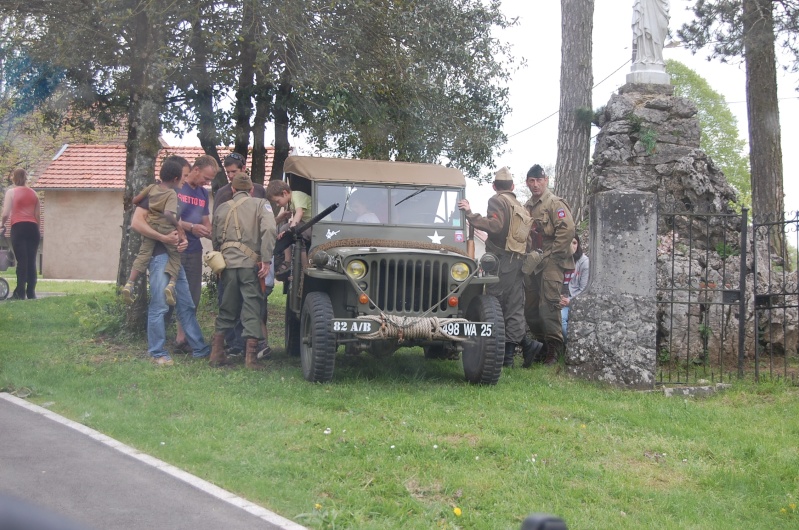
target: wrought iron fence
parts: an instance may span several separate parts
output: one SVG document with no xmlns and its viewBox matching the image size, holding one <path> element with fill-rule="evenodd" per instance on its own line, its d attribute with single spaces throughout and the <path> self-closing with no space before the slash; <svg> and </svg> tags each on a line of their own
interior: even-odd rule
<svg viewBox="0 0 799 530">
<path fill-rule="evenodd" d="M 688 212 L 658 211 L 657 314 L 658 382 L 674 384 L 693 383 L 703 379 L 714 382 L 750 375 L 756 380 L 785 378 L 799 385 L 799 292 L 797 288 L 799 233 L 799 211 L 776 218 L 755 218 L 750 226 L 745 208 L 741 214 L 707 214 Z"/>
<path fill-rule="evenodd" d="M 704 379 L 714 382 L 722 381 L 733 376 L 740 368 L 746 310 L 745 295 L 745 267 L 747 256 L 747 210 L 740 214 L 709 214 L 678 212 L 667 212 L 660 210 L 658 214 L 657 306 L 658 330 L 657 334 L 658 382 L 676 384 L 694 382 Z"/>
<path fill-rule="evenodd" d="M 799 383 L 799 321 L 799 290 L 797 286 L 797 271 L 799 267 L 797 252 L 799 245 L 799 210 L 778 216 L 756 216 L 753 223 L 754 248 L 753 253 L 753 328 L 755 332 L 753 359 L 754 376 L 758 380 L 765 376 L 772 378 L 788 378 L 795 384 Z"/>
</svg>

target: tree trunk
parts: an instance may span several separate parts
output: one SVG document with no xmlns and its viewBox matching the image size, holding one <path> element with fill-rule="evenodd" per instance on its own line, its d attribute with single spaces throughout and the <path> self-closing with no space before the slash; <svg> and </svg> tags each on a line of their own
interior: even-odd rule
<svg viewBox="0 0 799 530">
<path fill-rule="evenodd" d="M 270 180 L 281 179 L 283 174 L 283 165 L 290 152 L 290 146 L 288 138 L 289 123 L 288 108 L 288 101 L 290 97 L 292 89 L 290 75 L 284 70 L 278 89 L 275 103 L 274 114 L 274 121 L 275 143 L 274 156 Z"/>
<path fill-rule="evenodd" d="M 771 0 L 743 0 L 744 54 L 745 58 L 751 178 L 753 214 L 759 219 L 782 220 L 784 205 L 781 136 L 777 90 L 774 23 Z M 771 243 L 773 253 L 783 257 L 784 246 L 781 233 L 775 230 Z"/>
<path fill-rule="evenodd" d="M 218 152 L 219 139 L 215 122 L 213 102 L 214 96 L 212 83 L 207 68 L 208 54 L 202 22 L 203 18 L 200 13 L 197 20 L 192 23 L 191 47 L 194 53 L 194 61 L 191 70 L 194 84 L 196 88 L 196 94 L 190 102 L 198 116 L 198 138 L 205 153 L 215 158 L 221 164 L 220 156 Z M 213 181 L 212 188 L 214 192 L 220 187 L 227 183 L 226 175 L 222 169 Z"/>
<path fill-rule="evenodd" d="M 247 158 L 250 144 L 253 87 L 257 54 L 255 47 L 257 41 L 258 25 L 255 15 L 254 0 L 245 0 L 243 4 L 242 18 L 244 22 L 239 61 L 241 68 L 241 74 L 239 79 L 233 116 L 234 122 L 234 151 Z"/>
<path fill-rule="evenodd" d="M 593 114 L 591 96 L 593 82 L 592 67 L 592 36 L 594 0 L 561 0 L 562 32 L 559 124 L 555 190 L 557 195 L 566 200 L 571 206 L 575 223 L 579 223 L 584 216 L 588 172 L 590 160 L 590 143 L 591 123 Z"/>
<path fill-rule="evenodd" d="M 267 123 L 270 115 L 271 91 L 272 85 L 264 80 L 264 75 L 259 72 L 256 75 L 256 111 L 253 123 L 253 144 L 251 166 L 251 175 L 253 182 L 264 184 L 266 179 L 265 168 L 266 158 L 265 132 Z"/>
<path fill-rule="evenodd" d="M 123 199 L 124 215 L 117 284 L 124 285 L 128 278 L 142 238 L 129 228 L 133 212 L 132 199 L 142 188 L 154 181 L 155 160 L 160 149 L 159 137 L 161 130 L 160 117 L 163 105 L 163 96 L 160 92 L 164 85 L 163 80 L 157 78 L 158 67 L 156 54 L 159 47 L 159 25 L 151 20 L 146 9 L 140 6 L 133 21 L 130 55 L 131 72 L 130 99 L 128 118 L 128 135 L 126 145 L 126 181 Z M 127 326 L 134 330 L 145 329 L 147 296 L 139 296 L 135 304 L 129 307 L 127 315 Z M 139 276 L 138 292 L 145 293 L 145 275 Z"/>
</svg>

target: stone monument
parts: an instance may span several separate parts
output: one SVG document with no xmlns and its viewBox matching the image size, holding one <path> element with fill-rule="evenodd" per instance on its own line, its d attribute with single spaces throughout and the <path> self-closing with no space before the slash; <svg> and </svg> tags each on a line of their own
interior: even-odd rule
<svg viewBox="0 0 799 530">
<path fill-rule="evenodd" d="M 570 334 L 566 354 L 567 372 L 580 377 L 625 387 L 646 389 L 654 387 L 656 368 L 657 305 L 656 300 L 657 223 L 657 193 L 662 177 L 658 172 L 663 163 L 685 153 L 680 148 L 664 157 L 653 148 L 660 132 L 674 132 L 673 124 L 663 123 L 668 119 L 684 119 L 696 113 L 695 107 L 687 110 L 672 97 L 673 92 L 662 56 L 663 46 L 668 27 L 668 0 L 635 0 L 633 8 L 633 64 L 625 86 L 612 99 L 599 119 L 601 130 L 595 147 L 592 179 L 590 187 L 591 268 L 589 289 L 576 300 L 570 315 Z M 698 122 L 694 119 L 692 125 L 679 124 L 698 145 Z"/>
<path fill-rule="evenodd" d="M 633 33 L 633 48 L 631 72 L 627 76 L 627 84 L 669 84 L 669 77 L 665 70 L 665 63 L 662 52 L 668 31 L 669 15 L 669 0 L 635 0 L 633 7 L 632 27 Z"/>
</svg>

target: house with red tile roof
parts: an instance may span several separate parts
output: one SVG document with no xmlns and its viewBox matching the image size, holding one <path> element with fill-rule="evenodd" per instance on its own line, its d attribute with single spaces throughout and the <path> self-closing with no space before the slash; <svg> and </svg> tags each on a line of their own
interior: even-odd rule
<svg viewBox="0 0 799 530">
<path fill-rule="evenodd" d="M 62 147 L 32 187 L 37 191 L 44 191 L 47 205 L 43 212 L 45 227 L 42 246 L 42 274 L 44 278 L 59 279 L 83 279 L 116 281 L 123 228 L 123 199 L 126 175 L 126 151 L 124 145 L 105 145 L 69 144 Z M 161 160 L 170 155 L 179 155 L 191 162 L 199 156 L 205 154 L 201 147 L 176 147 L 164 146 L 157 158 L 155 174 L 159 172 Z M 268 146 L 266 175 L 270 174 L 274 150 Z M 220 154 L 231 152 L 229 148 L 219 148 Z"/>
</svg>

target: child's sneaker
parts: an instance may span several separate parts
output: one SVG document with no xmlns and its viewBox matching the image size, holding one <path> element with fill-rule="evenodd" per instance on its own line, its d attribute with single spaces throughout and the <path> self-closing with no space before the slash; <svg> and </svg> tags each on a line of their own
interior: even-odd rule
<svg viewBox="0 0 799 530">
<path fill-rule="evenodd" d="M 134 286 L 132 282 L 128 281 L 124 286 L 121 291 L 122 296 L 125 303 L 129 305 L 134 303 L 136 298 L 133 293 L 134 289 Z"/>
<path fill-rule="evenodd" d="M 165 293 L 166 301 L 169 306 L 176 306 L 175 282 L 170 282 L 166 287 L 164 293 Z"/>
</svg>

